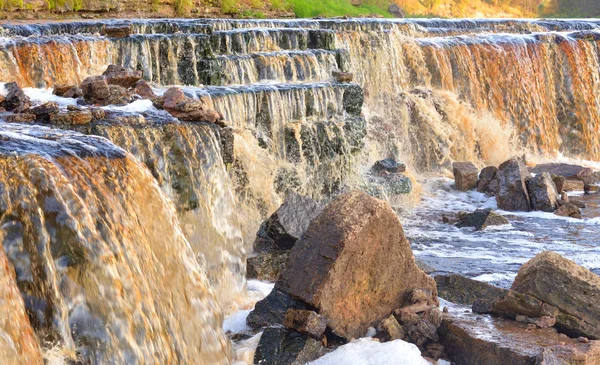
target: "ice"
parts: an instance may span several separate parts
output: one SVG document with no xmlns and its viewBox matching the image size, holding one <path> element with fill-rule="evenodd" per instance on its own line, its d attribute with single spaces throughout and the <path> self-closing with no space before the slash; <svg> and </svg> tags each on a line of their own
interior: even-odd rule
<svg viewBox="0 0 600 365">
<path fill-rule="evenodd" d="M 429 362 L 422 357 L 419 350 L 415 345 L 399 340 L 382 343 L 367 338 L 363 338 L 351 342 L 338 348 L 334 351 L 314 361 L 309 363 L 309 365 L 429 365 Z"/>
</svg>

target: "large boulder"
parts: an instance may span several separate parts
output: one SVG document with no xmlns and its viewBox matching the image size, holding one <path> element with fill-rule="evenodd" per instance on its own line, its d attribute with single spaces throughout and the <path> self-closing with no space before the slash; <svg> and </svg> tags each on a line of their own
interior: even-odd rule
<svg viewBox="0 0 600 365">
<path fill-rule="evenodd" d="M 531 211 L 531 205 L 526 183 L 528 176 L 528 171 L 521 158 L 514 157 L 500 165 L 497 174 L 497 178 L 499 182 L 499 190 L 496 196 L 497 203 L 499 208 L 508 211 Z"/>
<path fill-rule="evenodd" d="M 507 290 L 494 286 L 490 284 L 471 279 L 457 274 L 450 274 L 448 275 L 437 275 L 435 279 L 437 286 L 438 296 L 451 302 L 459 304 L 472 305 L 478 300 L 484 300 L 490 303 L 506 294 Z"/>
<path fill-rule="evenodd" d="M 479 171 L 475 165 L 471 162 L 453 162 L 453 171 L 455 182 L 455 189 L 462 191 L 467 191 L 473 189 L 477 186 Z"/>
<path fill-rule="evenodd" d="M 349 339 L 364 336 L 369 327 L 378 323 L 396 309 L 402 307 L 413 289 L 427 289 L 437 298 L 435 282 L 416 266 L 414 257 L 397 216 L 388 204 L 361 192 L 355 191 L 338 196 L 309 226 L 306 232 L 293 248 L 289 267 L 284 273 L 276 288 L 318 309 L 320 313 L 330 320 L 329 327 L 338 335 Z"/>
<path fill-rule="evenodd" d="M 482 230 L 489 226 L 502 225 L 509 224 L 508 219 L 498 214 L 488 207 L 487 209 L 478 209 L 472 213 L 459 212 L 458 217 L 458 221 L 455 225 L 459 228 L 468 227 L 474 227 L 477 231 Z"/>
<path fill-rule="evenodd" d="M 264 330 L 254 356 L 253 364 L 270 365 L 298 365 L 305 364 L 317 358 L 322 350 L 322 343 L 305 334 L 286 328 L 268 328 Z"/>
<path fill-rule="evenodd" d="M 514 291 L 532 296 L 547 304 L 557 308 L 562 313 L 558 315 L 556 326 L 560 331 L 572 336 L 583 336 L 593 339 L 600 339 L 600 308 L 598 304 L 600 300 L 600 276 L 599 276 L 554 252 L 545 251 L 539 254 L 521 267 L 511 289 Z"/>
<path fill-rule="evenodd" d="M 12 111 L 16 113 L 20 113 L 28 109 L 31 103 L 30 99 L 19 86 L 16 82 L 5 83 L 4 88 L 6 92 L 6 95 L 4 99 L 0 104 L 0 106 L 8 111 Z"/>
<path fill-rule="evenodd" d="M 533 210 L 538 210 L 548 212 L 554 212 L 559 206 L 560 197 L 557 191 L 556 187 L 550 174 L 545 172 L 528 179 L 526 184 L 531 204 Z"/>
<path fill-rule="evenodd" d="M 300 195 L 294 192 L 290 192 L 286 196 L 281 206 L 265 221 L 261 225 L 257 233 L 257 237 L 254 243 L 254 250 L 258 252 L 276 250 L 288 250 L 292 248 L 296 242 L 307 229 L 311 221 L 319 215 L 323 209 L 322 205 L 309 197 Z"/>
</svg>

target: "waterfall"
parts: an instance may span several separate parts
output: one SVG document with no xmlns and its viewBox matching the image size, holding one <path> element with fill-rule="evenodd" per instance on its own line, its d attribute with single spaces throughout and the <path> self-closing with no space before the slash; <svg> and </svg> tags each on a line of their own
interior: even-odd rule
<svg viewBox="0 0 600 365">
<path fill-rule="evenodd" d="M 374 190 L 365 174 L 374 161 L 390 156 L 407 163 L 410 175 L 448 170 L 454 160 L 467 160 L 494 165 L 517 153 L 564 154 L 591 159 L 600 158 L 597 141 L 600 125 L 600 20 L 289 19 L 285 20 L 159 19 L 155 20 L 112 20 L 11 25 L 0 26 L 0 82 L 15 81 L 34 95 L 50 94 L 38 88 L 77 84 L 90 75 L 101 74 L 109 63 L 139 70 L 159 95 L 172 85 L 180 85 L 188 96 L 199 99 L 223 115 L 228 127 L 174 120 L 148 105 L 144 110 L 124 107 L 84 126 L 30 126 L 0 122 L 0 236 L 8 269 L 1 298 L 19 292 L 23 300 L 11 300 L 3 310 L 14 312 L 18 322 L 0 324 L 1 336 L 23 344 L 21 357 L 35 363 L 48 348 L 62 348 L 68 356 L 95 363 L 162 363 L 227 364 L 230 360 L 230 346 L 221 329 L 222 312 L 245 290 L 245 262 L 259 223 L 275 211 L 289 190 L 325 201 L 348 189 Z M 129 27 L 131 35 L 121 38 L 102 36 L 105 26 Z M 353 82 L 337 82 L 332 71 L 352 72 Z M 15 328 L 23 328 L 23 338 L 14 337 Z M 0 340 L 0 354 L 9 350 Z M 65 110 L 67 101 L 57 98 Z"/>
</svg>

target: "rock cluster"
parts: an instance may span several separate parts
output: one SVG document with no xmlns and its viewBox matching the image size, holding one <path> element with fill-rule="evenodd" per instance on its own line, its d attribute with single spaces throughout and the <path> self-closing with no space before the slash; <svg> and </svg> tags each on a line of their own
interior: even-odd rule
<svg viewBox="0 0 600 365">
<path fill-rule="evenodd" d="M 279 210 L 262 226 L 257 239 L 257 247 L 267 247 L 270 251 L 277 247 L 292 247 L 288 266 L 276 283 L 275 288 L 267 297 L 258 303 L 247 319 L 248 325 L 254 328 L 272 327 L 264 332 L 254 359 L 255 364 L 292 364 L 299 359 L 315 358 L 326 351 L 323 347 L 331 347 L 373 332 L 380 341 L 402 339 L 415 343 L 428 356 L 439 358 L 444 350 L 436 331 L 441 324 L 442 314 L 439 309 L 435 281 L 418 268 L 398 218 L 389 205 L 364 193 L 354 191 L 339 196 L 312 219 L 294 216 L 294 212 L 306 215 L 322 208 L 309 200 L 298 196 L 290 196 Z M 269 348 L 275 348 L 288 353 L 274 352 Z"/>
<path fill-rule="evenodd" d="M 491 166 L 486 167 L 479 172 L 474 164 L 469 162 L 454 162 L 455 189 L 463 191 L 474 189 L 487 195 L 495 197 L 499 208 L 506 211 L 536 211 L 553 212 L 558 215 L 576 218 L 581 218 L 581 208 L 586 206 L 579 201 L 569 199 L 567 191 L 579 190 L 588 193 L 597 192 L 600 179 L 600 173 L 584 167 L 565 164 L 540 164 L 529 170 L 521 157 L 514 157 L 502 163 L 499 167 Z"/>
</svg>

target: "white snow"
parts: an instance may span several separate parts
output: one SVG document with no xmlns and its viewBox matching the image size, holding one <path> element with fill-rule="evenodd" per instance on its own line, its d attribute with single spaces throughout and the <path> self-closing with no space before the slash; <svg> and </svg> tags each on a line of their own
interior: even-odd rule
<svg viewBox="0 0 600 365">
<path fill-rule="evenodd" d="M 431 364 L 422 357 L 419 350 L 415 345 L 399 340 L 383 343 L 378 342 L 371 339 L 363 338 L 351 342 L 338 348 L 334 351 L 314 361 L 309 363 L 309 365 L 428 365 Z"/>
</svg>

